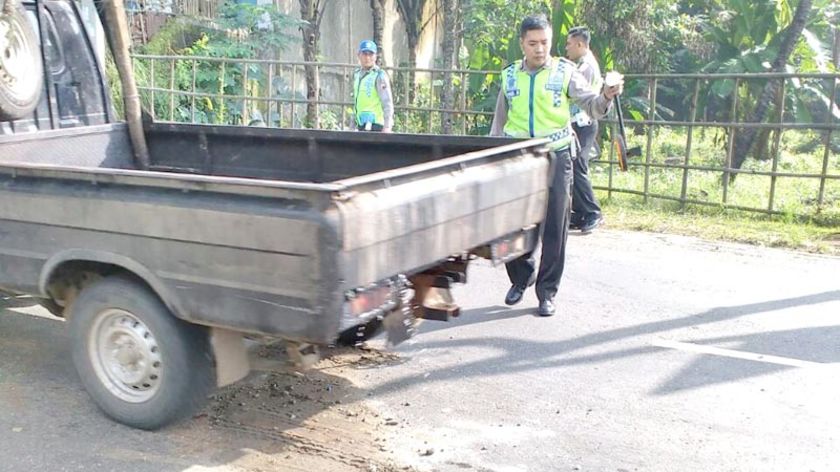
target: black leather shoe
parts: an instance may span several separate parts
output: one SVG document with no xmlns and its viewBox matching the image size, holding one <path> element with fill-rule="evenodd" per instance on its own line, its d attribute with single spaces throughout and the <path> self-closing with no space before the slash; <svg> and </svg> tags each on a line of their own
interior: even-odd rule
<svg viewBox="0 0 840 472">
<path fill-rule="evenodd" d="M 526 287 L 521 287 L 516 285 L 512 285 L 508 291 L 505 298 L 505 304 L 510 306 L 518 303 L 522 300 L 525 290 L 529 287 L 533 286 L 536 281 L 536 274 L 532 274 L 528 282 Z"/>
<path fill-rule="evenodd" d="M 595 230 L 599 226 L 604 222 L 602 214 L 597 214 L 585 220 L 583 224 L 580 225 L 580 231 L 584 234 L 588 234 Z"/>
<path fill-rule="evenodd" d="M 544 300 L 540 302 L 538 312 L 539 316 L 543 317 L 547 317 L 555 315 L 556 309 L 554 303 L 550 300 Z"/>
<path fill-rule="evenodd" d="M 505 298 L 505 304 L 510 306 L 519 303 L 522 299 L 525 291 L 527 287 L 521 287 L 516 285 L 512 285 L 508 291 Z"/>
</svg>

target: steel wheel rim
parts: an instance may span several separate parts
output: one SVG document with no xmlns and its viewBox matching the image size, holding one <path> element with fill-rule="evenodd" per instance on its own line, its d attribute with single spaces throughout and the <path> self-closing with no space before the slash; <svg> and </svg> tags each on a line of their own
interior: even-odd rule
<svg viewBox="0 0 840 472">
<path fill-rule="evenodd" d="M 155 396 L 159 390 L 162 382 L 163 366 L 159 348 L 154 335 L 142 321 L 128 311 L 112 308 L 103 311 L 97 315 L 89 336 L 89 357 L 99 381 L 114 395 L 121 400 L 132 403 L 146 402 Z"/>
<path fill-rule="evenodd" d="M 39 55 L 35 55 L 37 45 L 30 43 L 30 35 L 25 34 L 24 28 L 29 25 L 22 25 L 18 17 L 13 15 L 6 19 L 0 19 L 0 82 L 4 83 L 9 94 L 19 101 L 25 101 L 37 92 L 38 79 L 41 73 L 38 65 Z"/>
</svg>

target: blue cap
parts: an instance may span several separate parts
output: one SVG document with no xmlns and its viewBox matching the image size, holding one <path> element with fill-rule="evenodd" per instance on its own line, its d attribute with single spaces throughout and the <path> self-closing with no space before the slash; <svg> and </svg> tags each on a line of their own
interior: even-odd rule
<svg viewBox="0 0 840 472">
<path fill-rule="evenodd" d="M 377 46 L 375 42 L 371 40 L 362 40 L 359 46 L 359 52 L 366 52 L 377 53 Z"/>
</svg>

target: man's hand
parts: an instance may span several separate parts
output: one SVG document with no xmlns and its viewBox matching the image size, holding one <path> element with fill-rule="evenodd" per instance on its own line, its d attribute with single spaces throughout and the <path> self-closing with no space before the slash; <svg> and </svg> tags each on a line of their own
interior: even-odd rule
<svg viewBox="0 0 840 472">
<path fill-rule="evenodd" d="M 623 75 L 613 71 L 611 71 L 606 74 L 605 81 L 605 85 L 603 89 L 603 93 L 606 99 L 611 100 L 623 92 L 624 79 Z"/>
<path fill-rule="evenodd" d="M 604 87 L 603 93 L 606 99 L 611 100 L 617 96 L 623 93 L 623 80 L 619 84 L 609 87 Z"/>
</svg>

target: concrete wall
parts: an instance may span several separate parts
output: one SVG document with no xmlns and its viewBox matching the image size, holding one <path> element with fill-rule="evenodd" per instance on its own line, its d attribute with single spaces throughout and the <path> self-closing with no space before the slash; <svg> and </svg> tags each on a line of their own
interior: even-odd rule
<svg viewBox="0 0 840 472">
<path fill-rule="evenodd" d="M 356 46 L 363 39 L 372 39 L 373 35 L 372 15 L 369 0 L 332 0 L 322 21 L 321 32 L 321 51 L 322 61 L 329 62 L 356 63 Z M 385 62 L 391 66 L 406 63 L 408 59 L 408 52 L 404 26 L 397 12 L 395 0 L 387 0 L 386 5 L 384 36 Z M 437 22 L 433 20 L 428 22 L 418 47 L 418 67 L 428 67 L 432 65 L 435 57 L 440 55 L 439 42 L 435 40 L 438 33 Z M 274 0 L 276 5 L 285 13 L 296 18 L 300 17 L 299 0 Z M 281 53 L 281 60 L 302 60 L 302 50 L 299 45 Z M 428 0 L 425 15 L 428 20 L 435 12 L 435 0 Z"/>
</svg>

